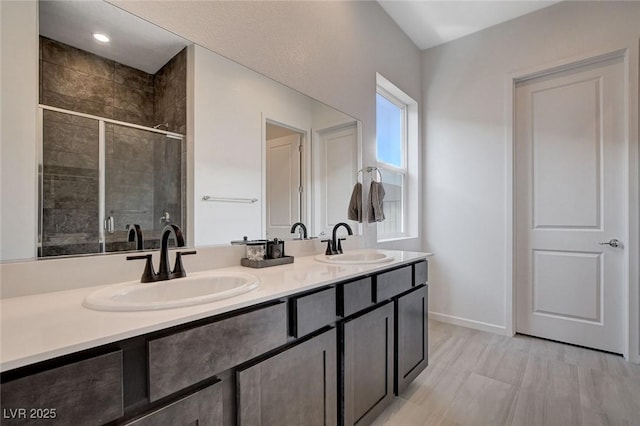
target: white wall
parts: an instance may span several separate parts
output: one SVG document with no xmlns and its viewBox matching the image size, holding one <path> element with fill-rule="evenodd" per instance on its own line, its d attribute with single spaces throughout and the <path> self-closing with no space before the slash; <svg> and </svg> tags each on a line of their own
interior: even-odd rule
<svg viewBox="0 0 640 426">
<path fill-rule="evenodd" d="M 0 114 L 1 135 L 0 144 L 0 177 L 1 195 L 0 260 L 32 258 L 35 254 L 37 215 L 37 197 L 36 108 L 38 101 L 38 52 L 37 3 L 33 1 L 0 1 L 0 26 L 1 54 L 0 91 L 1 95 Z"/>
<path fill-rule="evenodd" d="M 152 1 L 111 1 L 116 5 L 295 89 L 363 121 L 363 165 L 373 165 L 375 161 L 375 102 L 376 72 L 380 73 L 414 99 L 421 99 L 421 70 L 420 52 L 376 2 L 254 2 L 174 2 Z M 421 240 L 416 238 L 385 246 L 390 248 L 421 249 Z M 376 245 L 376 225 L 370 223 L 364 230 L 367 246 Z"/>
<path fill-rule="evenodd" d="M 450 43 L 423 52 L 424 127 L 425 131 L 424 174 L 425 249 L 437 253 L 430 265 L 430 279 L 434 284 L 430 292 L 430 309 L 451 319 L 462 319 L 465 323 L 500 331 L 505 325 L 505 311 L 507 290 L 506 263 L 508 244 L 506 240 L 507 158 L 507 78 L 509 74 L 597 51 L 612 50 L 636 43 L 640 35 L 640 2 L 563 2 L 556 5 Z M 632 217 L 630 249 L 637 246 L 637 215 Z M 637 268 L 637 258 L 631 258 L 632 270 Z M 637 287 L 637 270 L 631 280 Z M 633 125 L 637 130 L 637 117 L 632 117 Z"/>
<path fill-rule="evenodd" d="M 245 235 L 252 239 L 263 238 L 265 232 L 263 220 L 265 204 L 263 181 L 265 173 L 263 160 L 264 120 L 267 119 L 309 132 L 311 128 L 312 101 L 307 97 L 206 49 L 195 45 L 194 66 L 194 119 L 192 124 L 194 141 L 194 211 L 195 245 L 227 244 L 233 240 L 240 240 Z M 258 202 L 251 204 L 209 202 L 201 200 L 205 194 L 216 197 L 257 198 Z"/>
</svg>

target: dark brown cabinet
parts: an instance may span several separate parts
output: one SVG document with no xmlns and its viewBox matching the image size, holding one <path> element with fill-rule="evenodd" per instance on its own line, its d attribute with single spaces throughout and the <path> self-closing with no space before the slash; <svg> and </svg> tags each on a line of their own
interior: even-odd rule
<svg viewBox="0 0 640 426">
<path fill-rule="evenodd" d="M 343 323 L 343 393 L 342 403 L 344 426 L 357 425 L 365 425 L 371 423 L 393 399 L 394 349 L 394 304 L 387 302 L 381 306 L 360 316 L 355 317 Z"/>
<path fill-rule="evenodd" d="M 396 367 L 394 388 L 397 395 L 401 393 L 415 377 L 427 367 L 428 359 L 427 298 L 427 285 L 422 285 L 414 290 L 400 297 L 395 300 L 396 312 Z"/>
<path fill-rule="evenodd" d="M 337 375 L 336 330 L 335 328 L 296 345 L 251 366 L 241 369 L 237 372 L 238 426 L 262 425 L 266 426 L 273 425 L 290 426 L 337 425 Z"/>
<path fill-rule="evenodd" d="M 222 424 L 223 420 L 223 401 L 221 383 L 217 383 L 162 407 L 130 422 L 126 423 L 127 426 L 154 426 L 161 425 L 184 426 L 216 426 Z"/>
</svg>

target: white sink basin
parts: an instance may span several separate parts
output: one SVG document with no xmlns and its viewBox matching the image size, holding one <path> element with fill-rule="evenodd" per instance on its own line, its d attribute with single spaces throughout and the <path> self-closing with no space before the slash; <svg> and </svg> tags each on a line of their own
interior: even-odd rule
<svg viewBox="0 0 640 426">
<path fill-rule="evenodd" d="M 156 310 L 196 305 L 232 297 L 252 290 L 258 287 L 260 279 L 250 274 L 239 272 L 205 272 L 192 274 L 187 277 L 151 283 L 142 283 L 134 281 L 117 284 L 103 288 L 92 293 L 85 297 L 83 305 L 90 309 L 106 311 L 137 311 Z"/>
<path fill-rule="evenodd" d="M 357 251 L 334 255 L 319 255 L 315 256 L 315 260 L 322 262 L 334 264 L 374 264 L 385 263 L 393 260 L 394 257 L 382 252 L 371 250 L 365 250 L 361 251 Z"/>
</svg>

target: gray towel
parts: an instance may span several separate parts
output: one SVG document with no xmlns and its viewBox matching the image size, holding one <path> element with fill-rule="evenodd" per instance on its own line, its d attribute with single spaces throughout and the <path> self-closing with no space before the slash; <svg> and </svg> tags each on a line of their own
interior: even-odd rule
<svg viewBox="0 0 640 426">
<path fill-rule="evenodd" d="M 359 182 L 357 182 L 354 187 L 352 193 L 348 208 L 348 219 L 353 221 L 362 222 L 362 184 Z"/>
<path fill-rule="evenodd" d="M 368 200 L 368 223 L 377 222 L 382 222 L 385 218 L 383 208 L 383 200 L 385 195 L 385 191 L 382 183 L 380 182 L 372 181 L 371 183 Z"/>
</svg>

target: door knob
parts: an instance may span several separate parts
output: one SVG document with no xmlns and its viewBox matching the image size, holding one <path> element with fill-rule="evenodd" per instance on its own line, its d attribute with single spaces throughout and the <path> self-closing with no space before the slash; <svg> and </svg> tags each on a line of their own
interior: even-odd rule
<svg viewBox="0 0 640 426">
<path fill-rule="evenodd" d="M 620 241 L 616 239 L 611 239 L 610 241 L 606 242 L 600 242 L 599 245 L 608 245 L 615 248 L 618 247 L 622 246 L 621 245 Z"/>
</svg>

